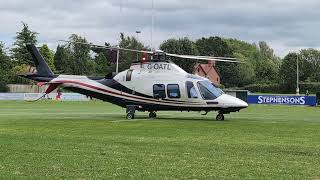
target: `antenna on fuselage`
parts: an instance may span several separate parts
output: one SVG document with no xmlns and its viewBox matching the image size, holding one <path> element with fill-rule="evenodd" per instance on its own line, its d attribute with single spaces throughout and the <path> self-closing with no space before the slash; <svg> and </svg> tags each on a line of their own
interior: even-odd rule
<svg viewBox="0 0 320 180">
<path fill-rule="evenodd" d="M 152 8 L 151 15 L 152 13 L 151 20 L 151 50 L 153 50 L 153 38 L 154 24 L 154 0 L 152 0 Z"/>
<path fill-rule="evenodd" d="M 119 71 L 119 45 L 117 45 L 117 51 L 116 64 L 116 73 L 120 72 Z"/>
</svg>

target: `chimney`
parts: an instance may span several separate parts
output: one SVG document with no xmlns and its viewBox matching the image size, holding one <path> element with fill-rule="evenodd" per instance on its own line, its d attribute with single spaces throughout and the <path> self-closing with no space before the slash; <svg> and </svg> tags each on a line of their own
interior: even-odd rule
<svg viewBox="0 0 320 180">
<path fill-rule="evenodd" d="M 215 66 L 215 63 L 217 62 L 209 60 L 208 62 L 208 66 L 211 67 L 211 66 Z"/>
</svg>

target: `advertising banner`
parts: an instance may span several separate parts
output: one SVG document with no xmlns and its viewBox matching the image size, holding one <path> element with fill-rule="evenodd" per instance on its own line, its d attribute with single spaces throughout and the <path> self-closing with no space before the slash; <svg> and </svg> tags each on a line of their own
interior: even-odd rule
<svg viewBox="0 0 320 180">
<path fill-rule="evenodd" d="M 22 93 L 0 93 L 0 100 L 23 100 L 24 96 L 24 94 Z"/>
<path fill-rule="evenodd" d="M 275 104 L 294 105 L 299 105 L 316 106 L 317 104 L 317 100 L 316 96 L 294 96 L 276 95 L 248 95 L 247 100 L 248 103 L 251 104 Z"/>
</svg>

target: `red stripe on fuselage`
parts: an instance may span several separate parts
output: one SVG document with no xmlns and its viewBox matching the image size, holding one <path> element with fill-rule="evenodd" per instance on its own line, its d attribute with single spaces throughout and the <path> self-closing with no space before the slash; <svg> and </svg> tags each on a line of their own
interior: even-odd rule
<svg viewBox="0 0 320 180">
<path fill-rule="evenodd" d="M 153 99 L 143 98 L 145 97 L 134 96 L 123 94 L 118 93 L 108 90 L 101 88 L 88 84 L 80 82 L 69 80 L 61 80 L 59 81 L 55 81 L 55 83 L 72 83 L 81 85 L 87 87 L 97 90 L 112 94 L 120 96 L 124 96 L 130 98 L 138 99 L 146 101 L 156 102 L 161 103 L 172 103 L 178 105 L 203 105 L 201 104 L 185 104 L 189 102 L 168 102 L 160 101 L 156 101 Z"/>
</svg>

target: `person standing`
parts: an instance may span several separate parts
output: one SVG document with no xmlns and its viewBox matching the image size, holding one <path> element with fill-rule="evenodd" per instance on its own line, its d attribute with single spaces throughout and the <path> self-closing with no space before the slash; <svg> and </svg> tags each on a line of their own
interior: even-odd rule
<svg viewBox="0 0 320 180">
<path fill-rule="evenodd" d="M 61 97 L 62 93 L 59 87 L 57 90 L 56 100 L 59 101 L 61 100 Z"/>
</svg>

